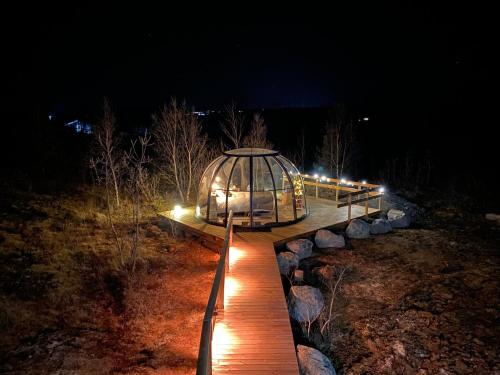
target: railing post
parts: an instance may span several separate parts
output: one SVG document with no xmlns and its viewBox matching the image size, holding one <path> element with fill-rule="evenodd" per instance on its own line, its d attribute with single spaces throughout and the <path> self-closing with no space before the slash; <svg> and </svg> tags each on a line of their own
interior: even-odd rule
<svg viewBox="0 0 500 375">
<path fill-rule="evenodd" d="M 352 196 L 350 193 L 348 196 L 348 220 L 351 220 L 351 208 L 352 200 Z"/>
<path fill-rule="evenodd" d="M 365 211 L 365 215 L 368 216 L 369 208 L 369 191 L 366 192 Z"/>
<path fill-rule="evenodd" d="M 382 198 L 381 195 L 378 199 L 378 209 L 380 212 L 381 208 L 381 204 Z"/>
<path fill-rule="evenodd" d="M 339 188 L 339 184 L 337 181 L 336 185 L 335 198 L 337 204 L 338 204 Z"/>
<path fill-rule="evenodd" d="M 315 190 L 315 195 L 317 199 L 318 197 L 318 186 L 317 184 L 319 183 L 317 179 L 316 181 Z"/>
</svg>

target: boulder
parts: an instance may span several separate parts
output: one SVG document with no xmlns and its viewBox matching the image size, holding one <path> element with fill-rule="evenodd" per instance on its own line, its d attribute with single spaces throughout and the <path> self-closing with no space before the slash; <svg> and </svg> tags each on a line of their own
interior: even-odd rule
<svg viewBox="0 0 500 375">
<path fill-rule="evenodd" d="M 312 241 L 311 241 L 307 239 L 299 239 L 287 243 L 286 248 L 290 251 L 294 253 L 298 256 L 299 260 L 309 257 L 312 255 L 312 251 L 313 245 Z"/>
<path fill-rule="evenodd" d="M 311 322 L 315 321 L 321 312 L 324 306 L 324 299 L 319 289 L 309 286 L 292 286 L 289 293 L 288 300 L 288 310 L 292 318 L 299 322 Z"/>
<path fill-rule="evenodd" d="M 392 226 L 390 222 L 388 220 L 384 219 L 376 219 L 371 223 L 370 228 L 370 233 L 373 234 L 384 234 L 389 232 L 392 231 Z"/>
<path fill-rule="evenodd" d="M 297 255 L 291 252 L 283 252 L 278 254 L 277 259 L 278 264 L 279 268 L 281 274 L 286 276 L 290 274 L 292 270 L 293 270 L 298 267 L 299 261 Z"/>
<path fill-rule="evenodd" d="M 496 223 L 496 224 L 500 225 L 500 215 L 492 213 L 487 213 L 485 216 L 486 220 L 495 221 Z"/>
<path fill-rule="evenodd" d="M 353 219 L 349 224 L 346 230 L 346 233 L 348 237 L 356 239 L 361 239 L 368 238 L 370 235 L 370 225 L 366 222 L 363 220 L 357 219 Z"/>
<path fill-rule="evenodd" d="M 316 232 L 315 239 L 316 246 L 319 248 L 340 248 L 345 247 L 345 241 L 343 236 L 335 234 L 328 230 L 321 229 Z"/>
<path fill-rule="evenodd" d="M 390 209 L 387 214 L 388 219 L 393 229 L 394 228 L 407 228 L 410 224 L 410 220 L 408 215 L 403 211 L 394 209 Z"/>
<path fill-rule="evenodd" d="M 330 360 L 322 353 L 318 350 L 313 348 L 301 345 L 297 345 L 297 357 L 301 375 L 336 375 L 336 372 Z"/>
</svg>

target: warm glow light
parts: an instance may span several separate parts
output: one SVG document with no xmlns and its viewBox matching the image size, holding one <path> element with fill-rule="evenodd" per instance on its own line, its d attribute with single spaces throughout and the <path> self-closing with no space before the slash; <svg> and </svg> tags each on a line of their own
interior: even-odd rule
<svg viewBox="0 0 500 375">
<path fill-rule="evenodd" d="M 314 174 L 314 178 L 318 179 L 319 177 L 319 175 L 318 174 Z"/>
<path fill-rule="evenodd" d="M 220 182 L 220 180 L 221 180 L 219 176 L 216 176 L 215 180 L 216 182 Z"/>
<path fill-rule="evenodd" d="M 362 184 L 366 184 L 367 183 L 366 180 L 362 180 Z"/>
<path fill-rule="evenodd" d="M 226 304 L 230 301 L 233 296 L 237 295 L 241 287 L 239 283 L 236 279 L 229 275 L 227 275 L 225 279 L 224 290 L 224 304 Z"/>
<path fill-rule="evenodd" d="M 200 216 L 201 212 L 200 207 L 198 206 L 196 206 L 195 211 L 196 216 Z"/>
<path fill-rule="evenodd" d="M 244 257 L 245 253 L 245 251 L 236 247 L 232 246 L 231 246 L 229 250 L 229 265 L 230 271 L 234 265 L 238 262 L 240 258 Z"/>
<path fill-rule="evenodd" d="M 324 181 L 328 178 L 327 177 L 323 175 L 321 178 L 322 181 Z"/>
<path fill-rule="evenodd" d="M 220 189 L 219 183 L 218 185 L 215 181 L 212 185 L 212 190 L 216 190 Z"/>
<path fill-rule="evenodd" d="M 346 182 L 346 179 L 344 178 L 342 178 L 340 182 L 343 184 L 347 183 Z"/>
<path fill-rule="evenodd" d="M 216 322 L 213 333 L 212 342 L 212 361 L 214 365 L 218 365 L 218 361 L 224 359 L 225 355 L 232 352 L 232 348 L 237 344 L 237 340 L 234 335 L 230 330 L 224 323 L 220 322 Z"/>
<path fill-rule="evenodd" d="M 381 187 L 377 190 L 379 190 L 379 192 L 383 194 L 385 192 L 385 188 L 383 187 Z"/>
<path fill-rule="evenodd" d="M 175 218 L 179 218 L 184 212 L 183 208 L 179 205 L 175 205 L 173 210 L 172 213 L 174 217 Z"/>
</svg>

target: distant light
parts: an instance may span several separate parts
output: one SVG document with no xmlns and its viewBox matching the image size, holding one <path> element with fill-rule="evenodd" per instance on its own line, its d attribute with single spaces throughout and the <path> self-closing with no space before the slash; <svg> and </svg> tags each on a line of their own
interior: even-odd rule
<svg viewBox="0 0 500 375">
<path fill-rule="evenodd" d="M 216 182 L 220 182 L 220 180 L 221 180 L 219 176 L 216 176 L 215 180 Z"/>
<path fill-rule="evenodd" d="M 322 181 L 324 181 L 328 178 L 327 177 L 323 175 L 321 178 Z"/>
<path fill-rule="evenodd" d="M 313 176 L 316 180 L 317 178 L 318 180 L 319 176 L 318 174 L 314 174 L 314 176 Z"/>
<path fill-rule="evenodd" d="M 362 180 L 362 184 L 364 185 L 368 182 L 366 180 Z"/>
<path fill-rule="evenodd" d="M 184 209 L 179 205 L 175 205 L 173 211 L 172 211 L 174 218 L 179 218 L 184 213 Z"/>
<path fill-rule="evenodd" d="M 347 182 L 345 178 L 341 178 L 341 181 L 339 181 L 343 184 L 347 184 L 345 183 Z"/>
<path fill-rule="evenodd" d="M 51 121 L 53 117 L 52 113 L 51 115 L 50 113 L 48 116 L 49 121 Z"/>
<path fill-rule="evenodd" d="M 378 190 L 379 192 L 383 194 L 385 192 L 385 188 L 384 187 L 380 187 Z"/>
<path fill-rule="evenodd" d="M 212 190 L 216 190 L 220 189 L 219 183 L 218 185 L 215 181 L 212 185 Z"/>
<path fill-rule="evenodd" d="M 199 206 L 196 206 L 195 211 L 196 216 L 200 216 L 201 212 L 201 210 Z"/>
<path fill-rule="evenodd" d="M 364 117 L 363 120 L 364 121 L 369 121 L 369 118 L 368 117 Z"/>
</svg>

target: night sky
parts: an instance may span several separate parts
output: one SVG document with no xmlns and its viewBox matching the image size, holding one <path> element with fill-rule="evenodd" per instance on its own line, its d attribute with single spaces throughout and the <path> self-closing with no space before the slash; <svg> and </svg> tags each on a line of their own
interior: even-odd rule
<svg viewBox="0 0 500 375">
<path fill-rule="evenodd" d="M 2 94 L 8 112 L 14 117 L 35 111 L 43 115 L 51 113 L 68 118 L 76 117 L 94 119 L 105 96 L 110 99 L 122 122 L 132 121 L 148 126 L 151 113 L 173 95 L 198 109 L 217 109 L 234 100 L 243 108 L 324 107 L 343 102 L 355 111 L 372 119 L 370 133 L 375 136 L 380 148 L 403 150 L 407 147 L 433 148 L 448 163 L 466 163 L 465 169 L 495 158 L 493 138 L 488 135 L 495 124 L 493 87 L 494 53 L 498 43 L 494 39 L 493 12 L 478 6 L 473 9 L 456 5 L 425 6 L 417 3 L 367 5 L 358 2 L 351 6 L 295 9 L 292 16 L 280 9 L 261 8 L 257 5 L 216 11 L 172 8 L 166 1 L 161 7 L 119 3 L 111 5 L 40 5 L 30 8 L 22 6 L 4 12 L 5 21 L 2 25 L 4 60 Z"/>
</svg>

